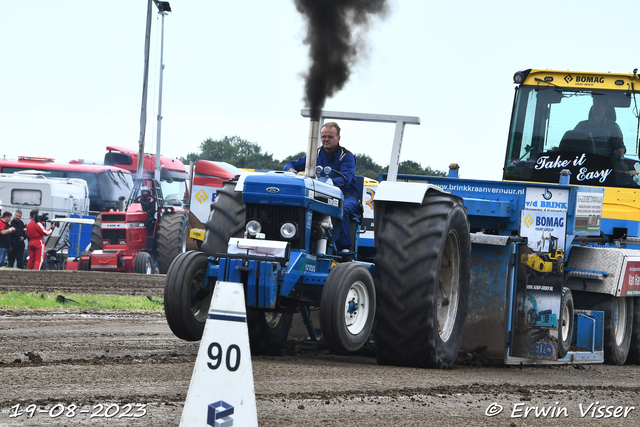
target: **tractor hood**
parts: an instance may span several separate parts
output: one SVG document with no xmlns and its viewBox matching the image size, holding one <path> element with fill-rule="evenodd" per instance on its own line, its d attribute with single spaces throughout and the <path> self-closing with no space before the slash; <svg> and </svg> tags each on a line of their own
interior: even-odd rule
<svg viewBox="0 0 640 427">
<path fill-rule="evenodd" d="M 308 208 L 316 212 L 327 214 L 338 219 L 342 219 L 343 195 L 340 189 L 328 183 L 318 180 L 288 172 L 281 172 L 269 172 L 265 174 L 249 175 L 245 177 L 243 185 L 243 201 L 247 204 L 270 204 L 282 206 L 294 206 Z"/>
</svg>

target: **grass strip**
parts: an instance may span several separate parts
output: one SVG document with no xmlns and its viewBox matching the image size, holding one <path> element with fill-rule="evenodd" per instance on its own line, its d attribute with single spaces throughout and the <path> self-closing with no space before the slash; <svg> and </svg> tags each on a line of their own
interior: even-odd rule
<svg viewBox="0 0 640 427">
<path fill-rule="evenodd" d="M 71 294 L 56 294 L 8 292 L 0 294 L 0 310 L 48 310 L 53 311 L 62 309 L 80 311 L 89 309 L 94 310 L 111 310 L 141 312 L 164 312 L 162 297 L 151 296 L 152 300 L 145 296 L 115 295 Z"/>
</svg>

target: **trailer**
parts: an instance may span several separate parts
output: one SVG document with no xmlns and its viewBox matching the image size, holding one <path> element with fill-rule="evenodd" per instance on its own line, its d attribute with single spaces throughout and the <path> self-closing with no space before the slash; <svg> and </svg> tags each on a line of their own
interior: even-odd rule
<svg viewBox="0 0 640 427">
<path fill-rule="evenodd" d="M 636 281 L 640 267 L 640 206 L 636 195 L 640 185 L 638 147 L 637 72 L 625 74 L 538 70 L 523 70 L 514 75 L 516 90 L 502 181 L 497 182 L 461 179 L 458 165 L 452 165 L 448 178 L 398 176 L 398 180 L 409 182 L 428 182 L 463 198 L 469 216 L 472 243 L 470 296 L 462 349 L 482 356 L 501 359 L 508 364 L 531 363 L 638 363 L 640 359 L 640 282 Z M 549 321 L 531 325 L 528 304 L 533 298 L 539 311 L 558 318 L 557 329 Z"/>
</svg>

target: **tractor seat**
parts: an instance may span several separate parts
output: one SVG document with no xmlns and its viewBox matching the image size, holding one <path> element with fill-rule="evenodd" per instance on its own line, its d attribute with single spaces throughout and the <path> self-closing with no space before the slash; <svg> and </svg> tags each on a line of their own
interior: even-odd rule
<svg viewBox="0 0 640 427">
<path fill-rule="evenodd" d="M 588 153 L 595 153 L 595 145 L 593 139 L 588 136 L 585 132 L 578 131 L 572 130 L 568 130 L 563 136 L 559 145 L 558 150 L 561 151 L 576 151 Z"/>
<path fill-rule="evenodd" d="M 352 214 L 352 219 L 355 218 L 361 218 L 363 213 L 362 202 L 362 197 L 364 185 L 364 178 L 365 177 L 356 175 L 355 177 L 358 194 L 359 210 L 353 216 Z"/>
<path fill-rule="evenodd" d="M 358 196 L 359 207 L 358 211 L 351 215 L 350 220 L 351 247 L 350 250 L 351 252 L 355 252 L 356 248 L 356 237 L 358 233 L 358 230 L 362 221 L 363 210 L 362 203 L 362 197 L 364 185 L 364 177 L 356 175 L 355 178 L 358 191 L 359 197 Z"/>
</svg>

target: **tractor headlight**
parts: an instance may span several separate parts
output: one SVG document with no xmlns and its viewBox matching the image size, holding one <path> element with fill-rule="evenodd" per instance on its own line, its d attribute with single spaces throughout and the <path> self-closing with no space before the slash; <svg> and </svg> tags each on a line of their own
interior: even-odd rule
<svg viewBox="0 0 640 427">
<path fill-rule="evenodd" d="M 254 236 L 259 233 L 260 233 L 261 229 L 261 223 L 255 220 L 250 220 L 246 225 L 246 230 L 249 235 Z"/>
<path fill-rule="evenodd" d="M 295 237 L 297 233 L 297 228 L 295 224 L 287 222 L 282 225 L 280 229 L 281 236 L 285 239 L 291 239 Z"/>
</svg>

